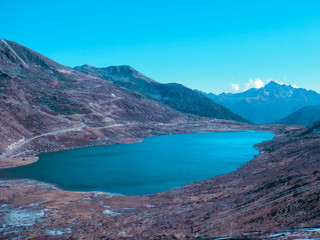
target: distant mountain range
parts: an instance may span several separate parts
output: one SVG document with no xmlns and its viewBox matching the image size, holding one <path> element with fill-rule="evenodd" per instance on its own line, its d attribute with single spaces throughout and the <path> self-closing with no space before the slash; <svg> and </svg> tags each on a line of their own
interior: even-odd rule
<svg viewBox="0 0 320 240">
<path fill-rule="evenodd" d="M 318 106 L 307 106 L 302 108 L 286 117 L 277 121 L 276 122 L 276 123 L 287 124 L 295 124 L 299 125 L 310 126 L 317 122 L 320 122 L 320 105 L 316 105 Z"/>
<path fill-rule="evenodd" d="M 229 93 L 224 93 L 217 95 L 210 93 L 202 93 L 217 103 L 222 105 L 234 112 L 256 124 L 261 124 L 272 123 L 284 118 L 303 107 L 311 105 L 320 105 L 320 94 L 314 91 L 301 88 L 295 88 L 289 85 L 282 84 L 272 81 L 260 89 L 253 88 L 241 93 L 237 93 L 233 94 Z"/>
<path fill-rule="evenodd" d="M 216 103 L 202 94 L 196 91 L 176 83 L 163 84 L 156 81 L 145 76 L 131 67 L 126 65 L 120 66 L 112 66 L 104 68 L 97 68 L 86 64 L 86 65 L 75 67 L 74 70 L 81 72 L 110 81 L 117 85 L 137 92 L 143 95 L 149 99 L 153 100 L 170 107 L 181 112 L 192 114 L 199 116 L 239 121 L 244 122 L 249 122 L 238 115 L 233 113 L 228 109 Z"/>
</svg>

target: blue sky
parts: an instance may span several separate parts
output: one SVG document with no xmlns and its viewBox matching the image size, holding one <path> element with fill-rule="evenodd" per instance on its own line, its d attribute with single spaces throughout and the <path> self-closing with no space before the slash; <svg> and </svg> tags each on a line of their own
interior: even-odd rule
<svg viewBox="0 0 320 240">
<path fill-rule="evenodd" d="M 216 0 L 206 1 L 169 1 L 165 0 L 159 1 L 126 1 L 122 0 L 106 1 L 31 1 L 0 0 L 1 12 L 0 37 L 18 42 L 43 54 L 61 63 L 72 67 L 85 64 L 101 67 L 113 65 L 130 65 L 146 75 L 160 82 L 176 82 L 208 92 L 232 92 L 239 86 L 238 91 L 243 91 L 246 87 L 253 86 L 256 79 L 265 83 L 271 79 L 289 84 L 293 84 L 320 92 L 320 1 L 295 0 L 241 1 Z"/>
</svg>

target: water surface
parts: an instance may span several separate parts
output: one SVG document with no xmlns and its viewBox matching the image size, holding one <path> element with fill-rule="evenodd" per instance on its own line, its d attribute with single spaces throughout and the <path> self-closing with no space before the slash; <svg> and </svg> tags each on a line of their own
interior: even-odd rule
<svg viewBox="0 0 320 240">
<path fill-rule="evenodd" d="M 139 143 L 90 147 L 53 153 L 39 154 L 40 160 L 32 164 L 15 168 L 0 170 L 0 179 L 33 179 L 54 184 L 61 189 L 79 191 L 100 191 L 130 195 L 138 195 L 154 193 L 180 187 L 189 183 L 210 178 L 220 174 L 227 173 L 235 170 L 259 153 L 252 145 L 270 139 L 275 135 L 269 132 L 249 131 L 247 132 L 212 133 L 200 133 L 169 135 L 148 138 Z"/>
</svg>

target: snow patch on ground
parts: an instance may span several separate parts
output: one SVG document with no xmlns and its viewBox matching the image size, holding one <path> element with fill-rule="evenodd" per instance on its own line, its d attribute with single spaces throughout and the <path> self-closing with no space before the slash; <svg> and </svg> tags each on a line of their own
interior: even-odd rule
<svg viewBox="0 0 320 240">
<path fill-rule="evenodd" d="M 303 231 L 314 232 L 320 232 L 320 228 L 303 228 L 299 230 Z"/>
<path fill-rule="evenodd" d="M 40 203 L 44 203 L 49 201 L 51 200 L 45 197 L 43 199 L 45 200 L 38 202 L 29 204 L 30 207 L 38 206 Z"/>
<path fill-rule="evenodd" d="M 44 210 L 24 209 L 15 209 L 4 214 L 4 217 L 5 225 L 9 227 L 14 227 L 31 226 L 35 224 L 39 221 L 40 221 L 40 218 L 44 216 Z"/>
<path fill-rule="evenodd" d="M 26 229 L 29 227 L 42 221 L 42 219 L 41 218 L 45 216 L 45 211 L 47 211 L 47 209 L 43 209 L 25 208 L 23 209 L 19 207 L 17 208 L 13 208 L 9 206 L 11 205 L 5 204 L 0 204 L 0 236 L 15 233 L 15 234 L 21 232 L 21 229 Z"/>
<path fill-rule="evenodd" d="M 69 74 L 73 72 L 73 70 L 72 70 L 59 69 L 57 70 L 61 73 L 68 73 Z"/>
<path fill-rule="evenodd" d="M 56 236 L 60 236 L 66 233 L 72 233 L 72 230 L 69 228 L 64 228 L 60 229 L 46 229 L 45 231 L 45 235 Z"/>
<path fill-rule="evenodd" d="M 8 146 L 6 151 L 10 151 L 11 150 L 18 145 L 25 141 L 25 138 L 24 137 L 22 138 L 16 142 L 14 142 Z"/>
<path fill-rule="evenodd" d="M 113 211 L 108 209 L 107 209 L 103 211 L 103 213 L 108 215 L 115 216 L 120 214 L 118 213 Z"/>
<path fill-rule="evenodd" d="M 1 39 L 1 40 L 9 49 L 13 54 L 14 55 L 19 59 L 24 66 L 28 66 L 25 61 L 23 61 L 20 57 L 11 47 L 6 41 Z"/>
</svg>

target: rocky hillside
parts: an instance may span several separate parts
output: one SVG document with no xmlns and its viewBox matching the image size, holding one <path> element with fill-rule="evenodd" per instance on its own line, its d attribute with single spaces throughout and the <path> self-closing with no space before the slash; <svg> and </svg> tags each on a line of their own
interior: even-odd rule
<svg viewBox="0 0 320 240">
<path fill-rule="evenodd" d="M 287 124 L 294 124 L 299 125 L 310 126 L 314 124 L 315 123 L 320 121 L 320 105 L 316 106 L 307 106 L 302 108 L 286 117 L 277 121 L 276 122 L 276 123 Z"/>
<path fill-rule="evenodd" d="M 0 167 L 4 166 L 13 159 L 23 159 L 28 163 L 29 156 L 34 156 L 41 152 L 61 150 L 84 146 L 120 143 L 138 141 L 143 137 L 180 132 L 188 132 L 218 129 L 228 126 L 238 128 L 251 128 L 247 124 L 231 121 L 208 119 L 181 112 L 149 99 L 137 92 L 120 86 L 95 76 L 82 73 L 62 65 L 30 49 L 12 41 L 1 39 L 0 44 L 0 158 Z M 146 82 L 153 81 L 136 72 L 132 72 L 131 77 L 141 79 Z M 120 71 L 113 74 L 119 76 L 119 72 L 125 76 L 129 75 Z"/>
<path fill-rule="evenodd" d="M 150 100 L 138 93 L 118 86 L 108 81 L 79 72 L 59 64 L 32 50 L 12 41 L 0 40 L 0 143 L 0 152 L 4 156 L 13 156 L 20 146 L 32 151 L 35 145 L 42 150 L 50 151 L 59 148 L 69 148 L 73 145 L 89 145 L 93 142 L 102 144 L 108 142 L 108 136 L 116 135 L 116 126 L 128 126 L 138 123 L 160 123 L 165 124 L 173 122 L 177 123 L 196 120 L 196 117 L 180 113 L 166 106 Z M 119 131 L 118 137 L 122 136 Z"/>
<path fill-rule="evenodd" d="M 232 111 L 238 114 L 254 123 L 259 124 L 272 123 L 289 115 L 301 108 L 308 105 L 320 105 L 320 94 L 314 91 L 301 88 L 295 88 L 289 85 L 282 84 L 272 81 L 260 89 L 253 88 L 241 93 L 231 94 L 232 93 L 216 95 L 211 93 L 205 95 L 209 97 L 216 102 L 228 108 Z"/>
<path fill-rule="evenodd" d="M 97 68 L 87 65 L 74 67 L 75 70 L 113 82 L 115 84 L 137 92 L 145 96 L 150 99 L 182 112 L 200 116 L 221 119 L 236 120 L 234 121 L 248 122 L 248 121 L 224 107 L 214 102 L 198 92 L 184 86 L 176 83 L 162 84 L 151 79 L 145 76 L 131 67 L 129 66 L 114 66 L 103 68 Z"/>
</svg>

